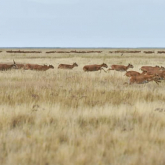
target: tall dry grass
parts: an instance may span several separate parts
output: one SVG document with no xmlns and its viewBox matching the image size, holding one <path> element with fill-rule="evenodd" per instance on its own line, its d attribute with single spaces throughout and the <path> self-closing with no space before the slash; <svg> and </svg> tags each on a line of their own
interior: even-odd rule
<svg viewBox="0 0 165 165">
<path fill-rule="evenodd" d="M 163 55 L 148 55 L 139 54 L 135 55 L 125 54 L 124 56 L 108 54 L 108 50 L 104 50 L 102 54 L 90 54 L 64 55 L 56 54 L 47 56 L 44 52 L 40 55 L 23 55 L 25 54 L 16 55 L 1 53 L 1 62 L 12 62 L 13 57 L 17 63 L 28 63 L 53 64 L 55 69 L 44 72 L 15 70 L 0 72 L 0 164 L 11 165 L 23 164 L 32 165 L 36 164 L 45 165 L 61 165 L 65 164 L 72 165 L 84 165 L 88 164 L 93 165 L 107 165 L 111 164 L 116 165 L 122 164 L 133 165 L 156 165 L 154 164 L 164 165 L 165 161 L 164 155 L 165 149 L 165 106 L 164 81 L 159 86 L 154 82 L 142 85 L 124 85 L 129 79 L 125 77 L 123 72 L 110 71 L 109 73 L 100 72 L 84 73 L 82 67 L 86 64 L 100 64 L 104 61 L 110 67 L 111 64 L 126 64 L 131 63 L 136 67 L 133 69 L 139 71 L 140 66 L 145 65 L 165 65 Z M 77 62 L 80 66 L 69 71 L 65 70 L 58 70 L 57 68 L 59 63 L 72 63 Z"/>
</svg>

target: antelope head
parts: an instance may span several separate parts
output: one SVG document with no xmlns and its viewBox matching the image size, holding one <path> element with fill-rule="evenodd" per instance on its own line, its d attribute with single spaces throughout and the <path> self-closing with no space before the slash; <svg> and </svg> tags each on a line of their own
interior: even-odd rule
<svg viewBox="0 0 165 165">
<path fill-rule="evenodd" d="M 13 67 L 17 68 L 17 66 L 13 58 Z"/>
<path fill-rule="evenodd" d="M 130 68 L 134 68 L 135 67 L 131 64 L 128 64 L 129 69 Z"/>
<path fill-rule="evenodd" d="M 165 67 L 161 66 L 161 70 L 165 70 Z"/>
<path fill-rule="evenodd" d="M 160 75 L 156 74 L 154 76 L 154 80 L 161 80 L 161 79 Z"/>
<path fill-rule="evenodd" d="M 75 67 L 78 67 L 78 64 L 77 63 L 73 63 L 74 68 Z"/>
<path fill-rule="evenodd" d="M 103 67 L 108 68 L 107 64 L 103 63 L 102 66 Z"/>
<path fill-rule="evenodd" d="M 54 66 L 53 65 L 49 65 L 49 69 L 50 68 L 54 69 Z"/>
</svg>

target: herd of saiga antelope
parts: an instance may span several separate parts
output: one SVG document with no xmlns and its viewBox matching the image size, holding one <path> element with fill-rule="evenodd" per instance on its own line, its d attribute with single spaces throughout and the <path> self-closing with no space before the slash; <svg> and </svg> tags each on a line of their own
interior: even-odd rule
<svg viewBox="0 0 165 165">
<path fill-rule="evenodd" d="M 111 69 L 110 67 L 107 71 L 111 70 L 120 71 L 126 71 L 126 74 L 125 75 L 130 78 L 129 84 L 137 83 L 138 84 L 142 84 L 147 83 L 151 81 L 155 81 L 157 84 L 162 81 L 159 80 L 164 80 L 165 78 L 165 68 L 161 66 L 143 66 L 139 69 L 143 72 L 141 73 L 140 73 L 136 71 L 127 71 L 129 68 L 133 68 L 133 66 L 132 64 L 128 64 L 128 66 L 120 65 L 111 65 Z M 11 64 L 0 64 L 0 70 L 2 71 L 9 70 L 13 68 L 15 69 L 34 70 L 41 71 L 45 71 L 51 68 L 54 69 L 54 66 L 50 65 L 46 65 L 30 64 L 16 64 L 14 60 L 12 61 L 15 63 Z M 103 68 L 108 68 L 107 64 L 104 63 L 100 65 L 93 64 L 95 65 L 86 65 L 82 68 L 85 72 L 96 71 L 103 70 L 106 72 Z M 58 67 L 58 69 L 74 69 L 72 68 L 77 67 L 79 66 L 75 63 L 71 64 L 73 65 L 65 64 L 60 64 Z"/>
</svg>

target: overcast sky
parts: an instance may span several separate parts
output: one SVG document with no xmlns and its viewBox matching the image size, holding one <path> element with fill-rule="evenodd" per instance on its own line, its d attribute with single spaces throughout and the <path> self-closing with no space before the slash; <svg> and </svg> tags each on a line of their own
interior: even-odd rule
<svg viewBox="0 0 165 165">
<path fill-rule="evenodd" d="M 0 0 L 0 47 L 165 47 L 165 0 Z"/>
</svg>

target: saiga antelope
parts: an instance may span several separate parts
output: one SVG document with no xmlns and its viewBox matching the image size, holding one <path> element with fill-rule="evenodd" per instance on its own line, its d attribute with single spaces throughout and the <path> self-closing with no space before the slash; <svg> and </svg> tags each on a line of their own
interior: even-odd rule
<svg viewBox="0 0 165 165">
<path fill-rule="evenodd" d="M 108 67 L 107 64 L 104 63 L 100 65 L 93 64 L 95 65 L 87 65 L 83 67 L 83 70 L 86 72 L 92 71 L 96 71 L 100 70 L 101 73 L 101 70 L 104 70 L 104 72 L 107 72 L 103 69 L 103 67 L 107 68 Z"/>
<path fill-rule="evenodd" d="M 13 64 L 0 64 L 0 70 L 5 71 L 3 70 L 8 70 L 12 69 L 12 68 L 17 66 L 14 60 L 13 59 Z"/>
<path fill-rule="evenodd" d="M 125 76 L 130 77 L 134 76 L 138 76 L 144 73 L 140 73 L 136 71 L 126 71 L 126 72 Z"/>
<path fill-rule="evenodd" d="M 76 63 L 71 64 L 73 65 L 64 64 L 60 64 L 58 67 L 58 69 L 73 69 L 74 67 L 78 67 L 78 64 Z"/>
<path fill-rule="evenodd" d="M 159 83 L 161 78 L 160 77 L 159 75 L 140 75 L 138 76 L 134 76 L 130 78 L 130 84 L 137 83 L 138 84 L 142 84 L 147 83 L 151 81 L 154 81 L 158 84 Z"/>
<path fill-rule="evenodd" d="M 50 68 L 54 69 L 55 68 L 51 65 L 48 66 L 46 65 L 31 64 L 26 64 L 24 67 L 25 70 L 31 70 L 44 71 L 48 70 Z"/>
<path fill-rule="evenodd" d="M 120 65 L 111 65 L 111 68 L 108 69 L 108 71 L 111 70 L 122 71 L 126 71 L 130 68 L 133 68 L 133 65 L 132 64 L 128 64 L 128 66 Z"/>
</svg>

